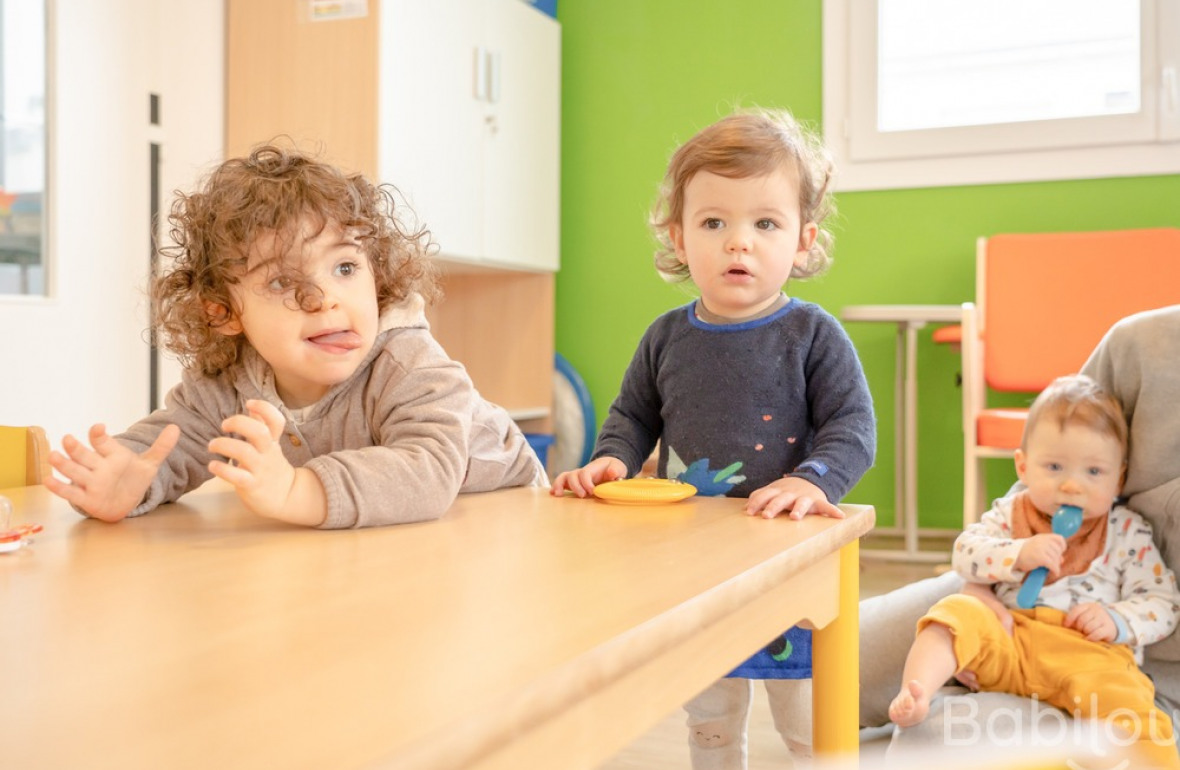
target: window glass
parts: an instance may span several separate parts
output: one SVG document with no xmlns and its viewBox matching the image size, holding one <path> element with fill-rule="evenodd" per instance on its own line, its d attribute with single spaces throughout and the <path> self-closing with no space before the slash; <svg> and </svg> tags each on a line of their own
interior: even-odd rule
<svg viewBox="0 0 1180 770">
<path fill-rule="evenodd" d="M 878 131 L 895 131 L 1134 113 L 1140 110 L 1140 21 L 1138 0 L 990 0 L 986 3 L 960 0 L 880 0 L 878 23 Z"/>
<path fill-rule="evenodd" d="M 836 181 L 839 190 L 878 189 L 1180 173 L 1180 3 L 1175 0 L 823 0 L 823 79 L 824 133 L 840 171 Z"/>
<path fill-rule="evenodd" d="M 46 184 L 46 29 L 44 3 L 27 0 L 0 0 L 0 294 L 44 295 L 46 287 L 44 251 L 44 203 Z"/>
</svg>

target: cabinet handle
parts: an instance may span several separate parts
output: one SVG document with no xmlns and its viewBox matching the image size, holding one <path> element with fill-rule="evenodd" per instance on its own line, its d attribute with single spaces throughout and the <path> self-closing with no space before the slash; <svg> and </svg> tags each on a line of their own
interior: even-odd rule
<svg viewBox="0 0 1180 770">
<path fill-rule="evenodd" d="M 476 100 L 481 101 L 485 100 L 487 96 L 487 85 L 488 81 L 487 66 L 487 51 L 482 47 L 475 47 L 474 52 L 473 77 L 473 95 Z"/>
<path fill-rule="evenodd" d="M 497 51 L 493 51 L 488 53 L 488 101 L 493 104 L 498 103 L 500 99 L 501 89 L 501 80 L 500 76 L 501 68 L 501 53 Z"/>
</svg>

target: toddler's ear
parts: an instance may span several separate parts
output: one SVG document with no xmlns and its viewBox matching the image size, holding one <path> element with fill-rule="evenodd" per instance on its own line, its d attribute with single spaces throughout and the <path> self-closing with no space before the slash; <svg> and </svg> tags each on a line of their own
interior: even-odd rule
<svg viewBox="0 0 1180 770">
<path fill-rule="evenodd" d="M 817 240 L 819 229 L 817 224 L 813 222 L 808 222 L 801 225 L 800 236 L 795 263 L 796 266 L 803 267 L 807 264 L 811 249 Z"/>
<path fill-rule="evenodd" d="M 210 301 L 204 301 L 204 307 L 211 328 L 220 333 L 227 336 L 232 336 L 242 333 L 243 328 L 240 322 L 224 305 Z"/>
<path fill-rule="evenodd" d="M 687 265 L 686 251 L 684 245 L 684 231 L 683 226 L 677 223 L 670 223 L 668 230 L 669 237 L 672 242 L 677 259 L 682 264 Z"/>
</svg>

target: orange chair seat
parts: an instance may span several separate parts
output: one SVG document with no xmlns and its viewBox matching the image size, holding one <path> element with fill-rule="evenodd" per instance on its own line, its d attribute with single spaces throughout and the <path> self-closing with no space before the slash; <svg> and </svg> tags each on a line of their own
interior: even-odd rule
<svg viewBox="0 0 1180 770">
<path fill-rule="evenodd" d="M 935 329 L 932 333 L 932 341 L 939 344 L 949 344 L 956 345 L 962 342 L 962 329 L 961 325 L 949 325 Z"/>
<path fill-rule="evenodd" d="M 1019 448 L 1028 413 L 1028 409 L 1008 408 L 994 408 L 983 410 L 976 419 L 978 446 L 1006 449 L 1014 449 Z"/>
</svg>

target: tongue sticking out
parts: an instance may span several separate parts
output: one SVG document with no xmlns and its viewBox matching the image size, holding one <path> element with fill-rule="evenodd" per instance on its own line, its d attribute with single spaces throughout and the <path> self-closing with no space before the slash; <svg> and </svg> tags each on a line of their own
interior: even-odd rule
<svg viewBox="0 0 1180 770">
<path fill-rule="evenodd" d="M 360 347 L 361 343 L 360 335 L 352 331 L 339 331 L 311 337 L 308 340 L 316 345 L 344 350 L 352 350 Z"/>
</svg>

